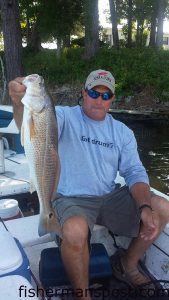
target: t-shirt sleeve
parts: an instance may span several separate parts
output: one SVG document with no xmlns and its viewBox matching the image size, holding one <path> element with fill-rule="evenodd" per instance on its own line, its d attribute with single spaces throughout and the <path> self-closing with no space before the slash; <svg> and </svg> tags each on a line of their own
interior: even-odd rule
<svg viewBox="0 0 169 300">
<path fill-rule="evenodd" d="M 137 148 L 137 143 L 135 137 L 133 133 L 129 128 L 124 134 L 124 140 L 121 152 L 119 163 L 119 173 L 125 180 L 128 187 L 131 188 L 131 186 L 138 182 L 143 182 L 149 184 L 149 181 L 148 176 L 144 167 L 140 159 Z"/>
<path fill-rule="evenodd" d="M 64 109 L 63 111 L 62 107 L 58 106 L 55 106 L 55 111 L 57 119 L 58 131 L 58 138 L 60 138 L 64 125 L 65 119 Z"/>
</svg>

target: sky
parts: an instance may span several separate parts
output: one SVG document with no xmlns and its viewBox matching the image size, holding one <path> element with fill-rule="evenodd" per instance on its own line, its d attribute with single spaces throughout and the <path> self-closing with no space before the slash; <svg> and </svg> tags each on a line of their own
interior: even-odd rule
<svg viewBox="0 0 169 300">
<path fill-rule="evenodd" d="M 104 27 L 110 27 L 111 25 L 111 24 L 106 22 L 106 17 L 104 13 L 104 12 L 105 9 L 109 9 L 109 0 L 99 0 L 99 16 L 100 24 Z M 165 33 L 169 33 L 169 21 L 164 21 L 163 30 Z"/>
<path fill-rule="evenodd" d="M 98 1 L 99 13 L 99 19 L 102 26 L 111 26 L 109 25 L 111 24 L 106 22 L 106 17 L 104 13 L 105 8 L 106 9 L 109 9 L 109 0 L 100 0 Z"/>
</svg>

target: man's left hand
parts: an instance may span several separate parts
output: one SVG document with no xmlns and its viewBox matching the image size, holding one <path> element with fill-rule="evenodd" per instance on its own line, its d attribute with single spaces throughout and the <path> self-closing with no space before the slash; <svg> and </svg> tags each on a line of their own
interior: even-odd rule
<svg viewBox="0 0 169 300">
<path fill-rule="evenodd" d="M 146 241 L 150 241 L 152 240 L 157 236 L 159 224 L 159 217 L 156 212 L 149 210 L 151 209 L 146 208 L 142 211 L 141 216 L 142 224 L 140 230 L 140 235 L 142 239 Z"/>
</svg>

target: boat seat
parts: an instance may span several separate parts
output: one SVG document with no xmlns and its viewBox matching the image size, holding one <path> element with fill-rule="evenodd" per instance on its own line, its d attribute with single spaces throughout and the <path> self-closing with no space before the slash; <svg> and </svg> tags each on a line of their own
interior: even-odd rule
<svg viewBox="0 0 169 300">
<path fill-rule="evenodd" d="M 51 247 L 53 248 L 42 249 L 39 265 L 39 277 L 42 284 L 44 288 L 55 287 L 70 286 L 70 282 L 67 276 L 62 260 L 60 251 L 58 247 Z M 89 275 L 90 283 L 98 282 L 107 280 L 108 278 L 112 276 L 112 270 L 108 254 L 103 244 L 99 243 L 91 244 L 91 248 L 89 268 Z"/>
<path fill-rule="evenodd" d="M 32 215 L 34 216 L 30 216 L 16 219 L 5 221 L 5 224 L 10 233 L 19 240 L 23 247 L 31 246 L 35 245 L 49 242 L 53 240 L 53 237 L 49 234 L 47 234 L 41 237 L 38 235 L 38 231 L 39 215 Z M 4 224 L 0 223 L 0 230 L 2 225 Z"/>
<path fill-rule="evenodd" d="M 32 215 L 34 216 L 30 216 L 6 221 L 5 224 L 10 233 L 19 240 L 23 247 L 33 246 L 38 244 L 47 243 L 55 240 L 55 234 L 47 234 L 41 237 L 38 235 L 38 231 L 39 215 Z M 96 242 L 100 241 L 101 237 L 106 237 L 108 234 L 108 230 L 104 227 L 99 225 L 95 225 L 94 228 L 92 237 L 91 242 Z M 2 227 L 3 229 L 3 225 L 0 221 L 0 233 Z"/>
</svg>

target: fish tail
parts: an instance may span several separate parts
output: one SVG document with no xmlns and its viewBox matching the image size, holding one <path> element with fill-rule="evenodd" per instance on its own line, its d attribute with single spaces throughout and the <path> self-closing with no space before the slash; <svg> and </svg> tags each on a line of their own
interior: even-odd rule
<svg viewBox="0 0 169 300">
<path fill-rule="evenodd" d="M 54 210 L 51 210 L 48 214 L 40 216 L 39 226 L 38 230 L 39 236 L 45 235 L 46 234 L 50 232 L 61 233 L 61 229 L 59 223 L 55 214 Z"/>
</svg>

